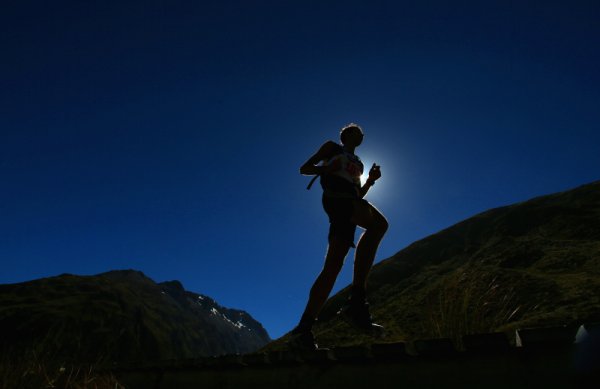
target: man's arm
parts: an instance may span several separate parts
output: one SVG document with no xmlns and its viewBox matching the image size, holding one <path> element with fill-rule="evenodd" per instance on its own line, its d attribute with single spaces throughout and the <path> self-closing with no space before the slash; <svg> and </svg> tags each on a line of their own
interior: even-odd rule
<svg viewBox="0 0 600 389">
<path fill-rule="evenodd" d="M 365 184 L 359 189 L 359 194 L 360 198 L 364 198 L 365 196 L 369 190 L 374 184 L 374 182 L 370 182 L 368 179 Z"/>
<path fill-rule="evenodd" d="M 328 160 L 334 151 L 334 148 L 338 145 L 332 141 L 328 141 L 320 147 L 320 149 L 303 164 L 300 168 L 300 173 L 303 175 L 317 175 L 329 172 L 330 171 L 335 170 L 336 166 L 318 166 L 317 164 L 324 160 Z"/>
<path fill-rule="evenodd" d="M 379 179 L 381 177 L 380 166 L 374 163 L 372 167 L 369 172 L 369 176 L 367 180 L 363 186 L 359 189 L 359 194 L 360 198 L 364 198 L 364 197 L 372 186 L 374 185 L 375 181 Z"/>
</svg>

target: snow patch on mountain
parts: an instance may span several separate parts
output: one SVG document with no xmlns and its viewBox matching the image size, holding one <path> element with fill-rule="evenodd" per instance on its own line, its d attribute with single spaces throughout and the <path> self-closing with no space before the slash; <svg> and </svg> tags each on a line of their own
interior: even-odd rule
<svg viewBox="0 0 600 389">
<path fill-rule="evenodd" d="M 244 328 L 247 326 L 243 324 L 241 320 L 235 321 L 235 322 L 228 317 L 224 314 L 219 311 L 215 308 L 213 308 L 215 307 L 211 308 L 211 313 L 216 316 L 220 316 L 221 317 L 232 325 L 239 329 Z"/>
</svg>

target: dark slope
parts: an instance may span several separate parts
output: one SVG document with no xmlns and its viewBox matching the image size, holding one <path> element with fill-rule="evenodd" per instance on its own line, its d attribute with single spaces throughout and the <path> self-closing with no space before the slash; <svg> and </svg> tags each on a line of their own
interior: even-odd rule
<svg viewBox="0 0 600 389">
<path fill-rule="evenodd" d="M 388 329 L 387 341 L 399 341 L 418 338 L 456 337 L 463 334 L 510 330 L 520 327 L 541 326 L 600 320 L 600 181 L 568 191 L 540 197 L 524 202 L 487 211 L 414 243 L 373 268 L 369 281 L 369 296 L 373 316 Z M 320 345 L 327 346 L 367 343 L 372 340 L 353 331 L 336 317 L 335 313 L 348 295 L 348 287 L 329 300 L 320 317 L 320 322 L 315 331 Z M 269 348 L 281 348 L 280 341 L 272 343 Z"/>
<path fill-rule="evenodd" d="M 186 291 L 178 281 L 173 281 L 157 284 L 139 271 L 128 270 L 124 271 L 113 271 L 93 276 L 77 276 L 68 274 L 16 284 L 0 285 L 0 329 L 3 335 L 0 341 L 0 347 L 11 350 L 45 350 L 58 358 L 71 359 L 78 362 L 102 360 L 118 362 L 131 361 L 143 361 L 174 358 L 186 358 L 254 351 L 271 340 L 262 325 L 245 312 L 221 307 L 211 298 Z"/>
</svg>

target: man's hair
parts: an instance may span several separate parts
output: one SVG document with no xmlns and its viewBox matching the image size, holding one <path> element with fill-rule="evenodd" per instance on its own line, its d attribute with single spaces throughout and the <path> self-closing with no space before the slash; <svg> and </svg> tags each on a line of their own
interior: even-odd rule
<svg viewBox="0 0 600 389">
<path fill-rule="evenodd" d="M 350 123 L 342 128 L 340 132 L 340 139 L 343 145 L 344 143 L 345 145 L 345 140 L 347 135 L 353 131 L 359 130 L 362 134 L 362 129 L 359 125 L 354 123 Z"/>
</svg>

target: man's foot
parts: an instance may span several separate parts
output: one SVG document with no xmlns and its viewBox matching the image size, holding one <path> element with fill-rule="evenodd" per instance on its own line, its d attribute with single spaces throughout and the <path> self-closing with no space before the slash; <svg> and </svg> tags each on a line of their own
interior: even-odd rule
<svg viewBox="0 0 600 389">
<path fill-rule="evenodd" d="M 299 327 L 296 327 L 291 333 L 291 338 L 287 341 L 287 345 L 294 349 L 299 350 L 306 350 L 311 351 L 318 350 L 319 348 L 315 341 L 314 335 L 310 329 L 306 330 Z"/>
<path fill-rule="evenodd" d="M 372 318 L 369 311 L 369 305 L 367 301 L 356 302 L 349 300 L 347 304 L 342 307 L 337 313 L 340 316 L 353 327 L 361 331 L 376 337 L 384 337 L 385 335 L 384 327 L 378 324 L 373 322 Z"/>
</svg>

